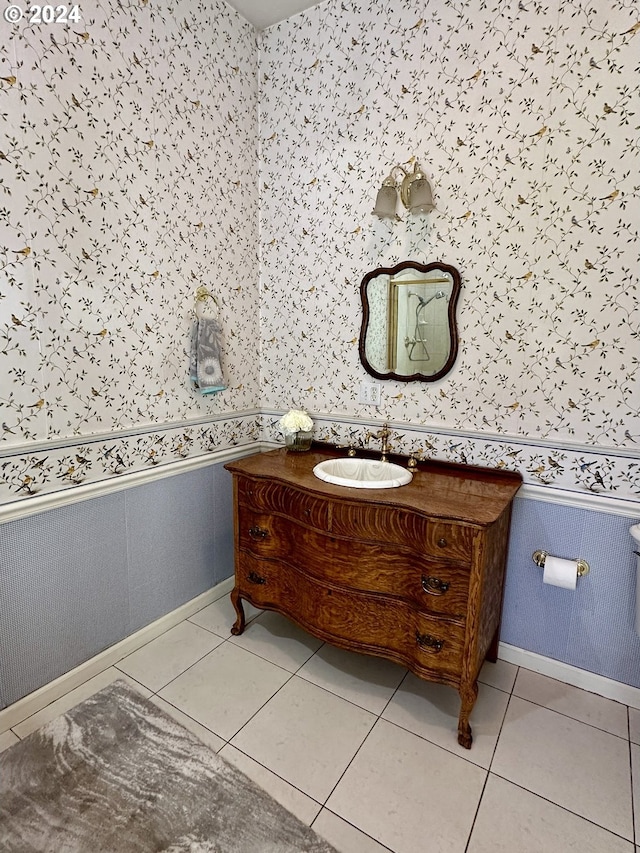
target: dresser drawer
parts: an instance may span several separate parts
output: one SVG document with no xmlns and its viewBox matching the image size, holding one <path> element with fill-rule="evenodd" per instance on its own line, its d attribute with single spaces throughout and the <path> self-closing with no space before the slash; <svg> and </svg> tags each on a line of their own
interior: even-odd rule
<svg viewBox="0 0 640 853">
<path fill-rule="evenodd" d="M 249 554 L 242 554 L 236 577 L 236 589 L 255 606 L 278 611 L 288 615 L 316 636 L 345 647 L 365 651 L 395 660 L 421 672 L 428 670 L 453 679 L 460 671 L 464 645 L 465 626 L 425 615 L 409 604 L 390 597 L 353 592 L 318 582 L 304 572 L 274 561 L 262 560 Z"/>
<path fill-rule="evenodd" d="M 477 691 L 477 677 L 485 657 L 496 658 L 512 501 L 522 480 L 516 473 L 431 462 L 403 489 L 386 492 L 340 489 L 314 479 L 313 468 L 322 458 L 335 456 L 314 448 L 311 453 L 289 455 L 281 449 L 226 463 L 234 478 L 235 585 L 231 598 L 237 617 L 231 631 L 240 635 L 247 625 L 242 601 L 286 615 L 315 636 L 338 647 L 379 656 L 408 667 L 415 675 L 459 690 L 458 743 L 469 749 L 472 739 L 469 719 Z"/>
<path fill-rule="evenodd" d="M 238 516 L 239 548 L 261 558 L 281 560 L 322 582 L 328 582 L 345 589 L 361 592 L 381 593 L 401 599 L 429 613 L 462 619 L 466 617 L 468 602 L 469 574 L 468 566 L 422 559 L 410 548 L 372 542 L 346 542 L 329 534 L 305 528 L 280 517 L 241 507 Z"/>
<path fill-rule="evenodd" d="M 239 504 L 266 512 L 275 512 L 310 525 L 322 530 L 327 530 L 329 521 L 329 505 L 324 499 L 311 496 L 308 492 L 296 489 L 273 482 L 240 477 L 237 484 Z"/>
<path fill-rule="evenodd" d="M 449 559 L 470 564 L 472 556 L 473 531 L 469 527 L 427 519 L 415 513 L 395 508 L 377 506 L 361 502 L 350 504 L 342 503 L 334 506 L 331 529 L 334 534 L 350 538 L 412 546 L 421 552 L 436 558 Z"/>
</svg>

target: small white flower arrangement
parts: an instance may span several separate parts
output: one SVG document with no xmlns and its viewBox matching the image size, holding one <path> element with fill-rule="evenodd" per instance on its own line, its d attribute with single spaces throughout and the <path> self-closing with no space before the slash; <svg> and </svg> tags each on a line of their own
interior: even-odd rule
<svg viewBox="0 0 640 853">
<path fill-rule="evenodd" d="M 296 410 L 292 409 L 279 420 L 278 425 L 279 429 L 285 436 L 294 434 L 300 432 L 310 432 L 313 428 L 313 421 L 306 411 L 302 410 Z"/>
</svg>

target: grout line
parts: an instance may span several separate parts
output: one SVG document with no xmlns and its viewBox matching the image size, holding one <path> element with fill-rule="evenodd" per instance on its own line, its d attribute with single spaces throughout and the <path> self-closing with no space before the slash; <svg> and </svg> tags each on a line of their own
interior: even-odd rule
<svg viewBox="0 0 640 853">
<path fill-rule="evenodd" d="M 617 738 L 626 742 L 630 742 L 630 737 L 612 732 L 599 726 L 579 718 L 568 713 L 563 712 L 540 703 L 532 699 L 524 697 L 514 693 L 513 697 L 545 710 L 594 729 L 603 733 Z M 628 705 L 627 707 L 627 716 L 628 714 Z"/>
<path fill-rule="evenodd" d="M 508 695 L 508 699 L 504 713 L 491 757 L 489 762 L 488 771 L 490 773 L 503 729 L 505 722 L 514 693 L 515 687 L 520 670 L 518 665 L 513 681 L 511 689 Z"/>
<path fill-rule="evenodd" d="M 191 615 L 193 603 L 198 600 L 198 612 L 227 595 L 230 578 L 219 582 L 215 586 L 140 629 L 133 634 L 123 638 L 72 669 L 17 700 L 5 708 L 0 709 L 0 720 L 12 719 L 12 724 L 0 728 L 0 733 L 16 726 L 103 672 L 152 640 L 189 618 L 185 614 Z M 178 621 L 172 621 L 177 612 L 182 616 Z M 16 719 L 18 707 L 21 717 Z M 214 592 L 216 597 L 210 598 Z M 142 640 L 145 636 L 150 639 Z"/>
<path fill-rule="evenodd" d="M 478 801 L 465 846 L 464 853 L 468 853 L 469 845 L 470 844 L 477 819 L 488 782 L 491 773 L 487 770 L 481 793 Z"/>
<path fill-rule="evenodd" d="M 358 747 L 334 785 L 325 799 L 322 804 L 324 807 L 348 771 L 355 759 L 370 736 L 376 726 L 380 721 L 381 717 L 377 717 L 373 724 Z"/>
<path fill-rule="evenodd" d="M 255 654 L 255 656 L 287 673 L 289 677 L 251 716 L 244 724 L 228 738 L 220 734 L 205 724 L 188 714 L 184 709 L 173 703 L 159 693 L 187 672 L 194 666 L 214 651 L 221 648 L 225 643 L 230 642 L 230 638 L 225 638 L 221 643 L 197 661 L 192 664 L 168 682 L 156 692 L 152 694 L 162 700 L 190 718 L 219 738 L 224 741 L 224 745 L 236 746 L 230 742 L 256 715 L 295 675 L 291 672 Z M 244 651 L 249 651 L 247 650 L 232 643 L 234 648 L 240 648 Z M 144 688 L 148 690 L 151 688 Z"/>
<path fill-rule="evenodd" d="M 149 701 L 153 701 L 154 696 L 155 697 L 170 706 L 184 716 L 188 718 L 198 725 L 205 729 L 224 743 L 216 750 L 209 746 L 217 755 L 221 749 L 228 744 L 228 741 L 212 729 L 207 725 L 198 720 L 190 714 L 167 699 L 159 695 L 159 693 L 155 693 L 150 697 L 148 697 Z M 157 706 L 160 711 L 171 717 L 171 714 L 159 706 Z M 172 717 L 173 721 L 180 725 L 179 721 Z M 192 731 L 191 733 L 198 737 Z"/>
<path fill-rule="evenodd" d="M 254 763 L 261 767 L 296 791 L 315 803 L 319 807 L 318 815 L 322 810 L 324 805 L 307 792 L 297 786 L 265 764 L 260 761 L 239 747 L 229 741 L 225 745 L 237 751 L 249 759 Z M 225 759 L 229 764 L 234 763 L 229 759 Z M 221 750 L 225 747 L 221 747 Z M 224 756 L 219 757 L 224 758 Z"/>
<path fill-rule="evenodd" d="M 410 673 L 409 669 L 406 669 L 405 673 L 399 683 L 394 690 L 388 700 L 379 714 L 379 718 L 384 719 L 383 715 L 389 706 L 404 683 Z"/>
<path fill-rule="evenodd" d="M 390 853 L 397 853 L 393 849 L 383 844 L 378 840 L 342 816 L 325 806 L 321 806 L 320 812 L 316 816 L 310 825 L 313 829 L 315 823 L 325 810 L 326 811 L 347 824 L 367 838 L 371 839 L 375 843 L 380 846 L 381 849 Z M 315 831 L 319 834 L 318 830 Z"/>
<path fill-rule="evenodd" d="M 478 769 L 487 773 L 489 772 L 488 768 L 475 762 L 469 757 L 455 751 L 454 749 L 432 740 L 401 724 L 386 718 L 380 717 L 382 721 L 399 729 L 448 754 L 465 761 Z M 452 724 L 451 731 L 453 740 L 457 745 L 457 716 L 452 718 Z M 464 751 L 471 755 L 472 749 Z"/>
<path fill-rule="evenodd" d="M 65 693 L 52 700 L 37 710 L 18 721 L 11 728 L 6 730 L 11 732 L 21 740 L 27 737 L 49 722 L 67 712 L 62 711 L 50 720 L 41 724 L 38 728 L 27 734 L 22 738 L 14 729 L 47 709 L 57 702 L 59 702 L 76 690 L 80 690 L 89 682 L 94 679 L 99 677 L 110 669 L 117 669 L 119 673 L 139 685 L 143 690 L 151 692 L 151 689 L 147 687 L 138 680 L 118 669 L 115 664 L 111 664 L 93 675 L 69 690 Z M 93 693 L 80 700 L 75 704 L 79 704 L 92 696 L 102 688 L 97 688 Z M 76 706 L 74 705 L 68 710 Z"/>
<path fill-rule="evenodd" d="M 630 777 L 631 799 L 631 820 L 634 848 L 640 841 L 636 832 L 636 812 L 640 807 L 640 802 L 636 804 L 634 793 L 634 774 L 633 745 L 631 741 L 630 709 L 627 706 L 627 731 L 629 742 L 629 767 Z"/>
<path fill-rule="evenodd" d="M 284 668 L 258 655 L 253 655 L 266 662 L 277 667 L 288 674 L 289 677 L 284 681 L 282 685 L 273 692 L 248 719 L 234 733 L 228 740 L 228 743 L 232 746 L 236 746 L 230 742 L 255 718 L 255 716 L 295 677 L 295 673 L 292 673 Z M 248 653 L 248 650 L 232 643 L 234 648 L 238 648 Z M 249 652 L 250 654 L 254 654 L 253 652 Z"/>
<path fill-rule="evenodd" d="M 359 704 L 353 700 L 347 698 L 329 687 L 326 687 L 313 681 L 304 675 L 297 672 L 296 675 L 307 683 L 327 693 L 336 698 L 338 698 L 352 706 L 360 710 L 377 717 L 381 717 L 382 711 L 379 713 L 368 708 L 363 705 Z"/>
<path fill-rule="evenodd" d="M 144 690 L 151 691 L 152 695 L 159 695 L 159 691 L 162 690 L 177 678 L 221 645 L 227 639 L 209 629 L 204 628 L 190 621 L 191 617 L 187 617 L 180 622 L 168 628 L 133 651 L 125 654 L 114 662 L 88 678 L 68 691 L 17 722 L 5 731 L 12 731 L 16 736 L 20 737 L 13 729 L 32 717 L 41 712 L 54 703 L 61 700 L 70 693 L 80 688 L 109 669 L 115 669 L 120 673 L 141 686 Z M 185 622 L 189 622 L 196 627 L 202 628 L 223 641 L 188 666 L 176 676 L 155 691 L 138 679 L 128 673 L 118 665 L 128 658 Z M 209 605 L 205 605 L 204 610 Z"/>
<path fill-rule="evenodd" d="M 554 806 L 571 815 L 585 821 L 593 826 L 597 827 L 603 831 L 626 842 L 628 844 L 634 844 L 634 842 L 628 838 L 588 817 L 550 799 L 498 773 L 491 771 L 489 775 L 493 776 L 502 780 L 553 806 Z"/>
<path fill-rule="evenodd" d="M 296 670 L 292 671 L 281 665 L 276 663 L 258 652 L 246 647 L 240 643 L 236 642 L 234 636 L 227 638 L 234 647 L 239 648 L 270 664 L 276 666 L 292 675 L 297 675 L 300 670 L 319 650 L 314 651 L 303 663 L 298 666 Z"/>
<path fill-rule="evenodd" d="M 639 843 L 640 840 L 636 832 L 636 812 L 640 807 L 640 803 L 636 804 L 634 794 L 634 772 L 633 749 L 633 745 L 629 739 L 629 763 L 630 775 L 631 797 L 631 817 L 633 840 L 634 845 Z M 640 785 L 637 786 L 640 790 Z M 640 772 L 640 767 L 638 769 Z"/>
<path fill-rule="evenodd" d="M 78 689 L 92 679 L 111 668 L 123 674 L 135 684 L 139 684 L 141 688 L 151 692 L 150 700 L 156 696 L 188 717 L 221 740 L 223 744 L 218 751 L 222 750 L 225 746 L 233 747 L 292 788 L 319 805 L 320 810 L 309 826 L 312 826 L 325 809 L 366 836 L 370 837 L 358 827 L 326 807 L 326 803 L 342 780 L 377 725 L 381 720 L 386 723 L 402 729 L 428 743 L 441 749 L 446 752 L 463 758 L 486 772 L 485 780 L 465 847 L 465 851 L 468 850 L 475 824 L 490 775 L 503 780 L 564 811 L 576 816 L 622 840 L 635 845 L 638 841 L 635 822 L 635 815 L 640 804 L 634 803 L 633 790 L 633 761 L 631 735 L 630 711 L 627 706 L 627 740 L 629 744 L 629 759 L 631 791 L 631 816 L 632 840 L 621 835 L 587 817 L 553 801 L 491 770 L 499 741 L 504 729 L 504 725 L 511 701 L 514 696 L 520 700 L 530 702 L 531 704 L 583 724 L 588 725 L 606 734 L 612 734 L 622 740 L 626 739 L 621 736 L 605 730 L 572 716 L 520 696 L 514 692 L 521 667 L 517 669 L 510 691 L 502 690 L 509 696 L 496 741 L 488 769 L 476 764 L 470 759 L 453 752 L 446 747 L 436 743 L 398 724 L 384 718 L 383 715 L 407 678 L 408 672 L 405 673 L 387 701 L 380 713 L 373 712 L 329 689 L 308 680 L 301 675 L 299 677 L 306 682 L 348 703 L 353 706 L 370 714 L 375 719 L 372 725 L 324 801 L 319 803 L 317 799 L 293 784 L 270 768 L 246 753 L 231 742 L 234 737 L 278 694 L 323 647 L 324 643 L 315 651 L 293 672 L 242 646 L 232 642 L 233 637 L 220 638 L 220 635 L 209 629 L 205 628 L 209 633 L 222 640 L 219 644 L 183 670 L 176 676 L 156 691 L 152 690 L 137 679 L 120 669 L 117 664 L 130 655 L 126 655 L 118 661 L 110 666 L 105 667 L 101 672 L 94 675 L 81 684 L 49 703 L 45 708 L 72 692 Z M 252 715 L 231 737 L 227 738 L 220 735 L 208 726 L 193 717 L 181 708 L 161 696 L 160 692 L 170 684 L 218 648 L 222 647 L 225 642 L 231 642 L 233 646 L 254 655 L 265 662 L 277 667 L 287 673 L 288 677 L 284 683 L 267 699 L 261 705 Z M 10 731 L 21 741 L 20 737 L 11 728 L 6 731 Z M 36 714 L 32 714 L 23 719 L 27 720 Z M 189 621 L 192 617 L 186 617 L 183 621 Z M 260 617 L 256 616 L 246 624 Z M 173 629 L 169 627 L 165 633 Z M 491 688 L 495 685 L 486 684 Z M 34 713 L 40 713 L 43 708 Z M 20 725 L 24 720 L 15 724 Z M 146 645 L 154 641 L 150 640 Z"/>
</svg>

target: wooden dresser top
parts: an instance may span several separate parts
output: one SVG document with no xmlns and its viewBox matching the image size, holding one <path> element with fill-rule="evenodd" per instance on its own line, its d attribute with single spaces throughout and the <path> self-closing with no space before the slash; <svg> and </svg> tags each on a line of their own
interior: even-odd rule
<svg viewBox="0 0 640 853">
<path fill-rule="evenodd" d="M 433 461 L 421 462 L 410 483 L 404 486 L 388 489 L 360 489 L 334 485 L 322 481 L 313 474 L 314 466 L 325 459 L 345 457 L 345 453 L 323 446 L 314 445 L 309 452 L 294 452 L 278 449 L 245 457 L 224 465 L 231 473 L 278 482 L 338 501 L 355 502 L 362 501 L 374 504 L 416 511 L 429 516 L 483 526 L 493 523 L 511 502 L 522 482 L 522 477 L 518 472 Z M 359 456 L 379 458 L 379 454 L 357 452 Z M 391 460 L 406 465 L 406 460 L 391 456 Z"/>
</svg>

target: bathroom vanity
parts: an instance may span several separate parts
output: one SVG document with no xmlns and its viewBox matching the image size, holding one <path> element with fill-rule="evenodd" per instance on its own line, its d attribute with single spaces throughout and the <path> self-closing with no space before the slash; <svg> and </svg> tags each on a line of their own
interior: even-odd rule
<svg viewBox="0 0 640 853">
<path fill-rule="evenodd" d="M 459 744 L 470 749 L 472 740 L 469 718 L 477 696 L 477 677 L 485 659 L 496 660 L 512 501 L 523 479 L 517 472 L 435 462 L 420 463 L 409 485 L 386 489 L 357 489 L 325 483 L 312 474 L 315 464 L 341 454 L 333 449 L 315 446 L 309 453 L 291 453 L 280 449 L 244 458 L 224 466 L 233 474 L 235 525 L 235 584 L 231 598 L 238 617 L 231 632 L 240 635 L 246 627 L 242 601 L 284 614 L 318 638 L 342 648 L 384 657 L 408 667 L 416 676 L 455 687 L 462 698 L 457 732 Z"/>
</svg>

